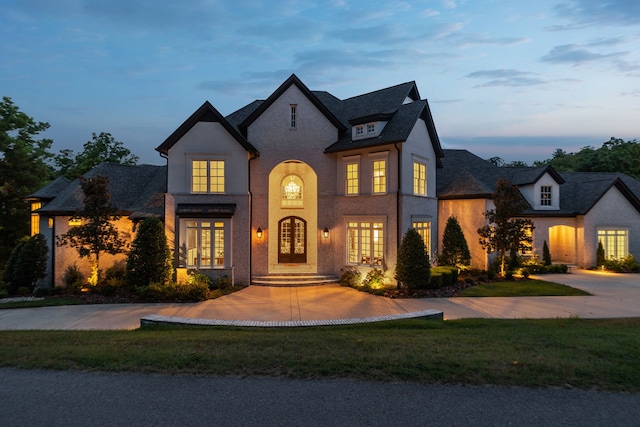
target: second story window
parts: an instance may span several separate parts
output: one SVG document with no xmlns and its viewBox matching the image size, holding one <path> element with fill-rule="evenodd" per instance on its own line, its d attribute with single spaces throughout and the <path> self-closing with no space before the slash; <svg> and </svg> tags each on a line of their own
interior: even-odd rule
<svg viewBox="0 0 640 427">
<path fill-rule="evenodd" d="M 34 212 L 42 207 L 42 206 L 41 202 L 32 202 L 31 205 L 31 236 L 33 236 L 40 233 L 40 229 L 39 225 L 40 221 L 40 216 L 38 213 Z"/>
<path fill-rule="evenodd" d="M 427 194 L 426 187 L 426 164 L 418 162 L 413 162 L 413 173 L 414 195 L 420 195 L 424 196 Z"/>
<path fill-rule="evenodd" d="M 346 166 L 346 195 L 357 195 L 359 192 L 359 174 L 358 163 L 348 163 Z"/>
<path fill-rule="evenodd" d="M 225 167 L 223 160 L 192 160 L 192 174 L 191 191 L 194 193 L 224 193 L 225 189 Z"/>
<path fill-rule="evenodd" d="M 360 136 L 364 134 L 364 127 L 363 125 L 359 125 L 355 127 L 355 132 L 356 136 Z"/>
<path fill-rule="evenodd" d="M 387 190 L 386 185 L 387 185 L 386 178 L 386 160 L 375 160 L 372 165 L 373 179 L 373 193 L 386 193 Z"/>
<path fill-rule="evenodd" d="M 540 189 L 540 205 L 543 206 L 552 206 L 552 186 L 541 186 Z"/>
<path fill-rule="evenodd" d="M 367 127 L 367 134 L 375 133 L 375 123 L 370 123 L 366 125 Z"/>
<path fill-rule="evenodd" d="M 303 184 L 301 179 L 297 176 L 293 175 L 289 175 L 283 180 L 282 185 L 282 207 L 303 207 Z"/>
<path fill-rule="evenodd" d="M 297 128 L 297 105 L 295 104 L 291 104 L 290 107 L 290 128 L 293 129 Z"/>
</svg>

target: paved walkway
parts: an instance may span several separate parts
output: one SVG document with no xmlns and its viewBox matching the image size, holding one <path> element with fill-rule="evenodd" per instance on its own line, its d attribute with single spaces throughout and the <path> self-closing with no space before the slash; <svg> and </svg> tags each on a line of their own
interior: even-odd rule
<svg viewBox="0 0 640 427">
<path fill-rule="evenodd" d="M 597 318 L 640 317 L 640 274 L 615 274 L 578 270 L 571 274 L 543 276 L 544 280 L 559 282 L 588 291 L 594 295 L 589 297 L 462 298 L 394 299 L 378 297 L 337 285 L 298 287 L 272 287 L 252 286 L 238 292 L 217 299 L 195 304 L 127 304 L 89 305 L 0 310 L 0 330 L 53 329 L 85 330 L 96 329 L 137 329 L 143 317 L 185 323 L 234 324 L 243 325 L 249 322 L 256 326 L 273 326 L 276 321 L 288 326 L 295 325 L 346 323 L 350 320 L 366 321 L 407 316 L 431 312 L 443 312 L 445 319 L 474 318 L 544 318 L 567 317 Z"/>
</svg>

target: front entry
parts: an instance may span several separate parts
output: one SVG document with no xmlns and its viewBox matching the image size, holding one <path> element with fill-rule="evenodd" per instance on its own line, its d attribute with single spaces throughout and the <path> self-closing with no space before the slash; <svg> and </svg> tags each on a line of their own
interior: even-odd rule
<svg viewBox="0 0 640 427">
<path fill-rule="evenodd" d="M 279 221 L 278 230 L 278 263 L 298 263 L 302 264 L 307 262 L 307 238 L 306 221 L 300 217 L 291 216 L 283 218 Z"/>
</svg>

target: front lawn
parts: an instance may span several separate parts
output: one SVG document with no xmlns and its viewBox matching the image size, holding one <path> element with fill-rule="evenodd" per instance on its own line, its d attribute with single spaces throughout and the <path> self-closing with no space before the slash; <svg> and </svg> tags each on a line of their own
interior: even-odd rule
<svg viewBox="0 0 640 427">
<path fill-rule="evenodd" d="M 519 280 L 517 281 L 500 281 L 476 285 L 462 290 L 459 296 L 466 297 L 515 297 L 538 296 L 587 296 L 592 294 L 587 292 L 561 284 L 540 280 Z"/>
<path fill-rule="evenodd" d="M 337 378 L 374 381 L 430 383 L 485 384 L 533 387 L 561 387 L 640 392 L 640 365 L 637 360 L 640 349 L 640 319 L 605 319 L 591 320 L 571 318 L 567 319 L 519 320 L 473 319 L 441 321 L 419 319 L 343 326 L 296 328 L 170 327 L 150 327 L 132 331 L 0 331 L 0 366 L 33 369 L 47 369 L 235 376 L 267 376 L 306 379 Z"/>
</svg>

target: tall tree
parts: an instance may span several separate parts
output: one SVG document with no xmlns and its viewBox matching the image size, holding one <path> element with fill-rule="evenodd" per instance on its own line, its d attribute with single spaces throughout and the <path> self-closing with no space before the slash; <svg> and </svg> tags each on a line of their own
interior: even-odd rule
<svg viewBox="0 0 640 427">
<path fill-rule="evenodd" d="M 73 150 L 67 149 L 61 150 L 59 154 L 55 156 L 54 162 L 59 173 L 71 179 L 77 178 L 102 162 L 106 162 L 133 165 L 137 164 L 139 158 L 131 153 L 131 151 L 124 146 L 123 142 L 116 140 L 110 133 L 102 132 L 100 134 L 92 133 L 92 139 L 84 144 L 82 152 L 74 155 Z"/>
<path fill-rule="evenodd" d="M 160 284 L 166 284 L 170 279 L 173 272 L 170 249 L 168 247 L 163 222 L 155 216 L 144 220 L 140 225 L 137 233 L 132 245 L 131 251 L 127 261 L 127 282 L 132 286 L 146 286 L 153 283 Z"/>
<path fill-rule="evenodd" d="M 447 221 L 443 235 L 443 245 L 442 252 L 438 258 L 438 264 L 452 266 L 468 266 L 470 263 L 471 257 L 467 242 L 463 232 L 456 217 L 450 216 Z"/>
<path fill-rule="evenodd" d="M 66 233 L 56 237 L 56 245 L 61 246 L 70 246 L 76 249 L 81 258 L 94 256 L 90 283 L 94 285 L 98 283 L 100 273 L 99 266 L 100 254 L 105 253 L 115 255 L 124 251 L 126 244 L 120 237 L 119 231 L 113 222 L 118 220 L 117 209 L 110 202 L 110 195 L 108 185 L 108 178 L 101 176 L 90 178 L 79 178 L 84 195 L 84 207 L 76 212 L 74 217 L 82 220 L 82 225 L 73 227 Z"/>
<path fill-rule="evenodd" d="M 532 238 L 528 230 L 533 230 L 533 224 L 531 220 L 519 217 L 529 205 L 523 197 L 516 186 L 505 179 L 500 179 L 497 183 L 496 190 L 491 194 L 496 209 L 485 211 L 486 225 L 478 229 L 480 237 L 479 242 L 487 252 L 498 252 L 501 262 L 501 273 L 504 274 L 506 253 L 509 252 L 513 260 L 519 251 L 531 248 Z"/>
<path fill-rule="evenodd" d="M 18 108 L 9 97 L 3 97 L 0 103 L 0 266 L 3 266 L 12 250 L 20 238 L 29 235 L 29 228 L 30 216 L 28 203 L 24 201 L 24 197 L 35 191 L 52 178 L 52 171 L 47 162 L 52 155 L 49 151 L 52 143 L 50 139 L 36 139 L 37 135 L 49 128 L 49 124 L 44 122 L 37 122 Z"/>
</svg>

